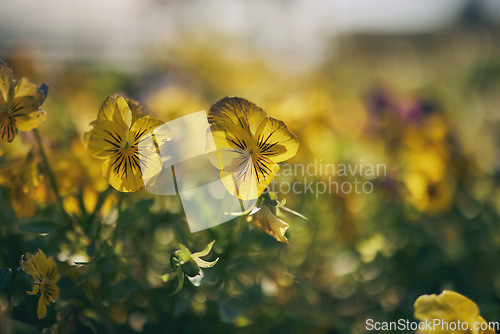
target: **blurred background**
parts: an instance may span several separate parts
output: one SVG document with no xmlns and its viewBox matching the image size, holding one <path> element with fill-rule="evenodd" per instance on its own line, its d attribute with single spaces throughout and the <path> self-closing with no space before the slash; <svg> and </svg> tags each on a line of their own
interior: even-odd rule
<svg viewBox="0 0 500 334">
<path fill-rule="evenodd" d="M 9 314 L 19 332 L 36 333 L 57 323 L 79 333 L 194 332 L 362 333 L 367 319 L 386 321 L 412 317 L 413 303 L 418 296 L 450 289 L 476 300 L 486 321 L 500 321 L 500 266 L 497 259 L 500 249 L 500 186 L 498 132 L 500 121 L 500 2 L 493 0 L 457 0 L 401 2 L 397 0 L 267 1 L 212 1 L 124 0 L 120 1 L 0 0 L 0 56 L 19 78 L 23 76 L 51 87 L 43 107 L 48 113 L 47 121 L 39 128 L 57 174 L 66 211 L 82 217 L 93 210 L 107 184 L 101 174 L 100 165 L 83 148 L 83 136 L 107 95 L 122 94 L 140 101 L 146 111 L 165 121 L 208 108 L 227 95 L 241 96 L 261 106 L 270 116 L 283 120 L 301 142 L 298 154 L 288 163 L 303 164 L 318 162 L 337 164 L 373 163 L 388 166 L 386 175 L 315 175 L 313 181 L 349 181 L 356 177 L 374 183 L 372 193 L 285 194 L 288 207 L 309 217 L 307 221 L 286 214 L 288 245 L 280 244 L 250 223 L 232 222 L 190 235 L 178 197 L 158 198 L 141 191 L 124 197 L 114 192 L 104 204 L 98 231 L 91 235 L 66 227 L 27 233 L 17 228 L 28 219 L 46 219 L 55 215 L 54 200 L 39 171 L 32 134 L 23 134 L 11 144 L 1 144 L 0 266 L 16 268 L 21 255 L 40 248 L 57 259 L 61 275 L 61 300 L 42 322 L 36 321 L 36 302 L 25 295 L 30 282 L 21 280 L 12 294 L 13 311 Z M 171 289 L 156 278 L 169 270 L 170 255 L 180 241 L 196 252 L 215 239 L 213 259 L 220 256 L 219 264 L 205 271 L 201 282 L 187 283 L 179 295 L 169 296 Z M 302 175 L 276 177 L 278 182 L 304 181 Z M 0 304 L 6 309 L 6 298 L 0 290 Z"/>
</svg>

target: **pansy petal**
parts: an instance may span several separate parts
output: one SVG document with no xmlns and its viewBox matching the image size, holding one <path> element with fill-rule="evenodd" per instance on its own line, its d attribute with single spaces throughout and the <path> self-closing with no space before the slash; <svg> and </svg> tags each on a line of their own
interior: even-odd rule
<svg viewBox="0 0 500 334">
<path fill-rule="evenodd" d="M 213 166 L 220 170 L 224 170 L 227 172 L 234 172 L 239 169 L 242 165 L 243 160 L 246 160 L 246 157 L 250 156 L 249 151 L 232 146 L 231 143 L 227 142 L 226 147 L 219 147 L 215 150 L 211 150 L 206 154 Z"/>
<path fill-rule="evenodd" d="M 479 314 L 479 308 L 473 301 L 458 293 L 445 290 L 439 295 L 422 295 L 414 302 L 414 314 L 415 318 L 421 321 L 427 321 L 431 322 L 435 319 L 439 319 L 448 322 L 455 322 L 459 321 L 468 323 L 471 329 L 473 325 L 478 320 Z"/>
<path fill-rule="evenodd" d="M 131 160 L 131 157 L 115 153 L 112 157 L 103 163 L 103 175 L 112 187 L 121 192 L 133 192 L 144 187 L 142 179 L 139 165 L 137 165 L 135 160 Z"/>
<path fill-rule="evenodd" d="M 53 282 L 48 281 L 50 282 L 45 283 L 42 289 L 42 293 L 47 304 L 48 305 L 52 302 L 54 302 L 59 298 L 60 290 L 58 286 Z"/>
<path fill-rule="evenodd" d="M 39 319 L 41 319 L 45 317 L 47 312 L 47 307 L 46 302 L 43 296 L 43 295 L 39 298 L 38 305 L 37 314 Z"/>
<path fill-rule="evenodd" d="M 214 124 L 218 126 L 227 127 L 235 125 L 249 133 L 254 134 L 262 120 L 267 116 L 263 109 L 251 102 L 245 99 L 237 97 L 226 97 L 214 104 L 210 109 L 208 113 L 208 119 L 210 124 Z"/>
<path fill-rule="evenodd" d="M 271 182 L 274 177 L 279 170 L 279 166 L 272 161 L 264 157 L 260 157 L 253 160 L 252 156 L 248 154 L 246 155 L 241 155 L 231 166 L 224 168 L 221 172 L 221 178 L 224 185 L 228 192 L 237 197 L 243 200 L 250 200 L 258 198 Z"/>
<path fill-rule="evenodd" d="M 53 258 L 51 257 L 49 258 L 48 259 L 48 263 L 46 275 L 47 279 L 55 283 L 59 282 L 60 276 L 57 272 L 57 267 L 55 262 Z"/>
<path fill-rule="evenodd" d="M 30 131 L 37 127 L 41 124 L 46 120 L 46 111 L 42 110 L 37 110 L 28 114 L 17 117 L 16 116 L 17 127 L 20 131 L 24 131 L 25 132 Z"/>
<path fill-rule="evenodd" d="M 130 134 L 134 142 L 134 146 L 137 150 L 137 154 L 139 158 L 140 166 L 144 184 L 149 187 L 154 183 L 162 169 L 161 157 L 158 148 L 163 144 L 171 139 L 171 134 L 165 126 L 164 128 L 164 123 L 158 119 L 148 116 L 144 116 L 136 121 L 132 126 Z"/>
<path fill-rule="evenodd" d="M 145 187 L 145 179 L 150 183 L 154 182 L 156 176 L 158 175 L 162 168 L 162 164 L 160 156 L 154 152 L 148 156 L 146 155 L 141 156 L 140 158 L 132 154 L 120 154 L 116 153 L 112 155 L 110 159 L 106 160 L 103 165 L 103 174 L 109 184 L 119 191 L 124 192 L 133 192 Z"/>
<path fill-rule="evenodd" d="M 26 293 L 29 295 L 35 295 L 39 292 L 40 286 L 39 284 L 34 284 L 32 291 L 27 291 Z"/>
<path fill-rule="evenodd" d="M 134 123 L 130 129 L 131 135 L 135 143 L 139 143 L 143 137 L 148 136 L 153 136 L 154 130 L 163 125 L 164 123 L 160 120 L 150 116 L 145 116 L 140 118 Z M 167 138 L 161 138 L 168 140 L 171 138 L 169 137 Z M 168 136 L 168 132 L 163 135 Z"/>
<path fill-rule="evenodd" d="M 47 271 L 48 267 L 48 262 L 47 258 L 45 254 L 42 250 L 38 249 L 38 251 L 36 255 L 32 258 L 34 264 L 37 270 L 41 275 L 42 276 L 46 276 Z"/>
<path fill-rule="evenodd" d="M 22 78 L 15 86 L 14 93 L 14 99 L 25 97 L 29 97 L 33 100 L 33 104 L 37 109 L 43 103 L 46 97 L 47 91 L 47 86 L 45 85 L 38 87 L 33 83 L 26 78 Z"/>
<path fill-rule="evenodd" d="M 15 97 L 34 96 L 38 94 L 38 90 L 36 85 L 32 83 L 26 78 L 21 78 L 23 79 L 19 80 L 15 86 Z"/>
<path fill-rule="evenodd" d="M 10 111 L 10 118 L 15 119 L 16 123 L 16 128 L 22 131 L 31 131 L 35 127 L 39 125 L 45 121 L 46 117 L 46 112 L 38 109 L 38 103 L 33 96 L 22 96 L 24 97 L 19 97 L 12 100 L 9 107 Z"/>
<path fill-rule="evenodd" d="M 2 114 L 0 112 L 0 143 L 5 142 L 12 142 L 14 139 L 17 133 L 17 128 L 15 119 L 7 116 L 8 115 Z"/>
<path fill-rule="evenodd" d="M 144 114 L 142 112 L 142 106 L 135 100 L 128 98 L 125 99 L 128 105 L 131 110 L 132 114 L 132 124 L 134 124 L 139 118 L 144 117 Z"/>
<path fill-rule="evenodd" d="M 298 150 L 299 144 L 297 136 L 290 132 L 284 122 L 271 118 L 267 118 L 262 121 L 256 133 L 256 139 L 260 154 L 269 158 L 276 162 L 279 162 L 287 160 L 294 156 Z"/>
<path fill-rule="evenodd" d="M 479 316 L 477 320 L 478 323 L 482 325 L 479 326 L 482 328 L 486 328 L 487 326 L 487 329 L 483 329 L 479 334 L 496 334 L 495 330 L 487 323 L 483 317 Z"/>
<path fill-rule="evenodd" d="M 148 188 L 153 186 L 162 170 L 163 166 L 161 156 L 155 148 L 154 145 L 153 139 L 150 135 L 146 138 L 143 138 L 142 142 L 144 146 L 139 148 L 137 153 L 140 169 L 140 175 L 142 178 L 142 184 Z"/>
<path fill-rule="evenodd" d="M 260 155 L 258 156 L 254 155 L 252 158 L 253 160 L 254 168 L 256 172 L 258 196 L 260 196 L 262 193 L 269 185 L 272 181 L 279 170 L 279 165 L 271 160 L 267 158 Z"/>
<path fill-rule="evenodd" d="M 122 148 L 123 144 L 127 137 L 129 129 L 122 124 L 115 122 L 102 119 L 99 119 L 93 123 L 94 129 L 93 129 L 85 135 L 85 141 L 87 145 L 87 148 L 93 156 L 101 159 L 109 157 Z"/>
<path fill-rule="evenodd" d="M 107 97 L 101 106 L 99 110 L 97 120 L 102 119 L 110 121 L 115 122 L 121 127 L 126 128 L 130 128 L 132 121 L 132 113 L 130 108 L 125 99 L 120 96 L 115 97 Z"/>
</svg>

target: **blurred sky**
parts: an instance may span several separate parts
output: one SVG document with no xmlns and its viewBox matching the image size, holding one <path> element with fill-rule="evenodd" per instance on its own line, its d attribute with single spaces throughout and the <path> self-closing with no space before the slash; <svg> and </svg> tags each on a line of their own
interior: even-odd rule
<svg viewBox="0 0 500 334">
<path fill-rule="evenodd" d="M 132 64 L 140 63 L 148 52 L 161 52 L 161 46 L 176 45 L 179 41 L 194 40 L 204 43 L 212 43 L 224 36 L 232 44 L 258 48 L 263 54 L 286 61 L 308 63 L 320 60 L 326 48 L 340 35 L 353 32 L 372 33 L 385 33 L 390 32 L 407 33 L 438 30 L 451 25 L 468 2 L 476 1 L 482 5 L 487 15 L 498 18 L 500 14 L 500 0 L 426 0 L 412 1 L 390 0 L 294 0 L 286 1 L 252 0 L 186 0 L 182 1 L 156 0 L 91 0 L 81 1 L 59 0 L 0 0 L 0 57 L 4 57 L 14 48 L 30 46 L 31 51 L 38 50 L 30 56 L 47 58 L 56 62 L 98 60 L 125 67 Z"/>
</svg>

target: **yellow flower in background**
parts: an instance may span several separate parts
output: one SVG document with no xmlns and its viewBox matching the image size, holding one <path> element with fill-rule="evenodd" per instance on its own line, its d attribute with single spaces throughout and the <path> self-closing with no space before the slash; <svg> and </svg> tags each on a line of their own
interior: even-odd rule
<svg viewBox="0 0 500 334">
<path fill-rule="evenodd" d="M 218 154 L 218 160 L 217 164 L 221 170 L 221 179 L 229 192 L 241 199 L 248 200 L 258 198 L 270 183 L 279 169 L 278 163 L 291 158 L 296 154 L 299 144 L 297 137 L 291 133 L 283 122 L 267 116 L 264 110 L 245 99 L 236 97 L 226 97 L 212 106 L 209 111 L 208 118 Z M 234 180 L 225 176 L 234 175 Z"/>
<path fill-rule="evenodd" d="M 46 98 L 47 92 L 47 86 L 43 85 L 38 88 L 26 78 L 22 78 L 19 82 L 14 81 L 12 72 L 13 71 L 0 61 L 0 143 L 13 141 L 18 131 L 30 131 L 38 126 L 46 120 L 46 112 L 39 108 Z"/>
<path fill-rule="evenodd" d="M 97 120 L 91 123 L 93 129 L 84 135 L 88 151 L 95 157 L 104 160 L 102 171 L 109 184 L 117 190 L 123 192 L 132 192 L 145 187 L 145 183 L 153 183 L 162 169 L 162 164 L 157 145 L 169 140 L 169 134 L 162 134 L 160 138 L 153 133 L 155 129 L 163 124 L 160 120 L 140 113 L 140 107 L 134 100 L 127 100 L 119 96 L 114 98 L 109 97 L 104 101 L 99 111 Z"/>
<path fill-rule="evenodd" d="M 489 327 L 488 323 L 480 316 L 478 306 L 472 301 L 459 293 L 445 290 L 439 295 L 422 295 L 414 302 L 414 314 L 415 318 L 423 322 L 427 321 L 432 323 L 435 319 L 442 322 L 444 326 L 435 326 L 430 330 L 425 330 L 418 332 L 423 334 L 440 333 L 495 334 L 495 331 Z M 463 325 L 460 329 L 451 330 L 449 325 L 448 330 L 444 322 L 455 325 L 459 322 L 468 324 L 465 330 Z"/>
<path fill-rule="evenodd" d="M 455 185 L 453 178 L 447 174 L 448 163 L 446 154 L 441 152 L 434 147 L 429 147 L 425 146 L 420 150 L 405 152 L 406 166 L 402 178 L 405 186 L 408 191 L 406 195 L 409 201 L 417 210 L 433 215 L 448 211 L 454 200 Z"/>
<path fill-rule="evenodd" d="M 36 193 L 36 189 L 44 186 L 41 181 L 41 177 L 33 152 L 31 151 L 23 158 L 19 158 L 11 161 L 7 164 L 0 167 L 0 185 L 10 187 L 12 206 L 18 218 L 32 218 L 36 213 L 36 203 L 35 199 Z"/>
<path fill-rule="evenodd" d="M 39 249 L 37 255 L 27 254 L 25 259 L 21 261 L 20 265 L 23 271 L 32 277 L 34 283 L 33 290 L 26 292 L 30 295 L 35 295 L 40 291 L 40 298 L 38 302 L 38 310 L 37 312 L 39 320 L 46 316 L 47 308 L 51 303 L 56 302 L 59 297 L 59 287 L 57 286 L 60 276 L 57 271 L 56 263 L 52 257 L 47 258 L 43 251 Z"/>
</svg>

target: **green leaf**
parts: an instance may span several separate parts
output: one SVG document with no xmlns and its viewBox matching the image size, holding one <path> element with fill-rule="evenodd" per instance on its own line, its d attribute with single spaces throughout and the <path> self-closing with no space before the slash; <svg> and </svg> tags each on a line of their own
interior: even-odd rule
<svg viewBox="0 0 500 334">
<path fill-rule="evenodd" d="M 218 262 L 219 258 L 211 262 L 206 261 L 199 258 L 194 258 L 195 262 L 197 263 L 199 267 L 204 268 L 212 268 Z"/>
<path fill-rule="evenodd" d="M 6 285 L 11 275 L 11 269 L 9 268 L 0 268 L 0 291 Z"/>
<path fill-rule="evenodd" d="M 60 228 L 60 225 L 52 222 L 44 221 L 34 221 L 24 224 L 22 224 L 18 227 L 20 231 L 27 232 L 41 234 L 50 233 L 55 231 Z"/>
<path fill-rule="evenodd" d="M 183 286 L 184 280 L 184 273 L 180 270 L 179 269 L 177 273 L 178 279 L 178 283 L 176 289 L 169 295 L 174 295 L 180 292 Z"/>
<path fill-rule="evenodd" d="M 132 293 L 139 290 L 140 288 L 139 284 L 133 280 L 131 279 L 124 279 L 115 285 L 110 288 L 111 289 L 110 294 L 110 301 L 114 303 L 128 296 Z"/>
<path fill-rule="evenodd" d="M 163 275 L 157 277 L 164 282 L 167 282 L 176 277 L 178 276 L 177 272 L 171 272 Z"/>
<path fill-rule="evenodd" d="M 202 257 L 208 255 L 212 248 L 215 242 L 215 240 L 214 240 L 208 244 L 205 248 L 205 249 L 199 252 L 193 253 L 193 257 Z"/>
<path fill-rule="evenodd" d="M 275 206 L 275 208 L 279 208 L 284 206 L 286 203 L 286 198 L 284 199 Z"/>
</svg>

